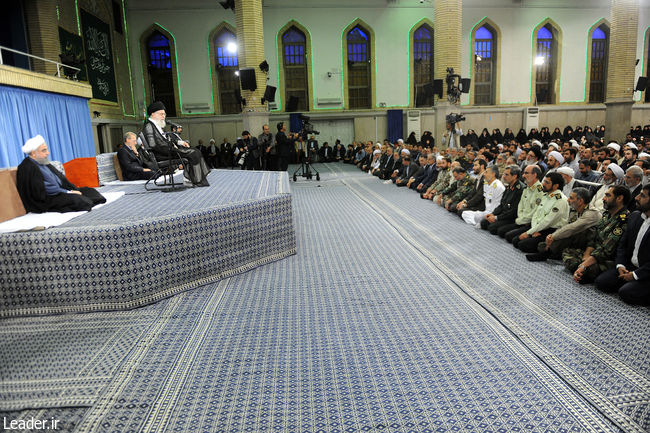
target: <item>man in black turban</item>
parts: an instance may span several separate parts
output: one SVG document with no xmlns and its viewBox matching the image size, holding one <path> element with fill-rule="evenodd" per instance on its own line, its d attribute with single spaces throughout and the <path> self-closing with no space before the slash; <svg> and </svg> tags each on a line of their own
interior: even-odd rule
<svg viewBox="0 0 650 433">
<path fill-rule="evenodd" d="M 143 134 L 148 144 L 157 158 L 166 160 L 171 156 L 173 159 L 177 154 L 188 161 L 184 168 L 184 175 L 186 180 L 197 186 L 209 186 L 206 176 L 210 172 L 201 154 L 200 150 L 194 148 L 190 148 L 187 143 L 180 141 L 176 144 L 169 139 L 164 131 L 166 115 L 164 103 L 157 101 L 151 104 L 147 109 L 147 113 L 149 117 L 143 128 Z"/>
</svg>

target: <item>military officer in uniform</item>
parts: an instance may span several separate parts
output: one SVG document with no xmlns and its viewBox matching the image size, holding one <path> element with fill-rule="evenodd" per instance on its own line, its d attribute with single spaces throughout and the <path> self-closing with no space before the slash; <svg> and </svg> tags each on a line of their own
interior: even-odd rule
<svg viewBox="0 0 650 433">
<path fill-rule="evenodd" d="M 486 215 L 494 210 L 501 201 L 502 196 L 505 190 L 505 187 L 499 179 L 499 170 L 497 166 L 489 166 L 486 170 L 485 169 L 483 190 L 485 209 L 483 210 L 467 210 L 462 212 L 461 215 L 464 221 L 475 226 L 479 227 L 480 222 L 484 217 Z"/>
<path fill-rule="evenodd" d="M 421 196 L 421 198 L 426 199 L 433 200 L 436 194 L 445 189 L 449 184 L 451 177 L 451 159 L 447 157 L 438 157 L 437 162 L 438 175 L 436 181 L 433 182 Z"/>
<path fill-rule="evenodd" d="M 520 181 L 521 174 L 521 170 L 516 164 L 505 167 L 502 178 L 506 188 L 501 198 L 499 205 L 491 212 L 487 213 L 480 223 L 481 228 L 490 232 L 491 234 L 496 235 L 499 228 L 508 224 L 513 224 L 517 216 L 517 210 L 525 185 Z"/>
<path fill-rule="evenodd" d="M 630 197 L 629 189 L 621 185 L 608 187 L 603 200 L 605 211 L 595 230 L 587 243 L 586 249 L 570 248 L 565 249 L 562 256 L 565 267 L 572 273 L 575 281 L 581 283 L 593 282 L 598 275 L 615 266 L 615 258 L 618 242 L 626 230 L 629 212 L 625 206 Z"/>
<path fill-rule="evenodd" d="M 524 170 L 523 176 L 527 186 L 523 192 L 517 210 L 517 216 L 513 224 L 507 224 L 498 228 L 497 232 L 500 237 L 504 237 L 508 242 L 512 242 L 513 239 L 530 228 L 530 223 L 533 215 L 537 207 L 541 202 L 543 194 L 543 189 L 541 184 L 542 172 L 539 166 L 535 165 L 529 165 Z"/>
<path fill-rule="evenodd" d="M 546 236 L 545 240 L 538 245 L 538 254 L 529 254 L 525 257 L 530 261 L 544 261 L 548 258 L 561 259 L 563 250 L 569 247 L 583 248 L 592 232 L 592 227 L 596 226 L 601 218 L 601 214 L 590 204 L 591 194 L 587 188 L 579 187 L 573 190 L 568 198 L 570 209 L 568 224 L 560 228 L 553 233 Z"/>
<path fill-rule="evenodd" d="M 474 185 L 474 180 L 470 177 L 465 168 L 458 166 L 453 171 L 456 182 L 446 189 L 446 194 L 443 190 L 443 202 L 445 209 L 451 212 L 456 212 L 456 205 L 466 196 L 470 193 Z"/>
<path fill-rule="evenodd" d="M 544 241 L 545 237 L 564 225 L 568 223 L 569 209 L 567 198 L 562 192 L 564 184 L 564 180 L 561 174 L 554 172 L 547 174 L 543 180 L 543 190 L 545 194 L 531 219 L 531 227 L 513 239 L 513 246 L 527 253 L 533 253 L 537 252 L 539 243 Z"/>
</svg>

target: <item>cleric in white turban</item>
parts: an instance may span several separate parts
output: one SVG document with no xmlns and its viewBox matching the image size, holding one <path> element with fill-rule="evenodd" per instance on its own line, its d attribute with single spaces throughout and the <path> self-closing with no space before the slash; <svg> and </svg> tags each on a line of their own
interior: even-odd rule
<svg viewBox="0 0 650 433">
<path fill-rule="evenodd" d="M 23 153 L 27 155 L 18 167 L 17 172 L 17 188 L 25 209 L 29 212 L 41 213 L 46 212 L 65 212 L 90 210 L 94 205 L 107 201 L 102 195 L 92 188 L 85 187 L 78 188 L 68 181 L 66 177 L 50 164 L 49 157 L 49 151 L 45 140 L 40 134 L 26 141 L 22 148 Z"/>
</svg>

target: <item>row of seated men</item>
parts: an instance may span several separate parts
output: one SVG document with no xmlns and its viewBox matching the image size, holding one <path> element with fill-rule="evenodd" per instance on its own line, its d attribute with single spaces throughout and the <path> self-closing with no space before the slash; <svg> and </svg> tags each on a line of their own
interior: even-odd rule
<svg viewBox="0 0 650 433">
<path fill-rule="evenodd" d="M 617 290 L 624 301 L 635 304 L 650 305 L 650 188 L 647 175 L 647 155 L 624 171 L 615 157 L 605 158 L 600 164 L 604 172 L 592 177 L 596 182 L 578 181 L 573 170 L 554 146 L 550 146 L 543 158 L 543 166 L 532 160 L 519 165 L 516 157 L 500 155 L 511 164 L 501 164 L 487 151 L 471 155 L 471 168 L 467 168 L 467 155 L 457 150 L 447 150 L 444 155 L 436 154 L 431 148 L 413 152 L 399 140 L 397 148 L 378 144 L 366 150 L 366 157 L 355 163 L 359 168 L 398 186 L 418 191 L 423 199 L 429 199 L 460 217 L 467 223 L 501 237 L 526 254 L 530 261 L 542 261 L 549 258 L 561 260 L 576 282 L 591 283 L 604 290 Z M 580 162 L 591 167 L 591 161 L 583 158 Z M 414 153 L 417 160 L 410 158 Z"/>
</svg>

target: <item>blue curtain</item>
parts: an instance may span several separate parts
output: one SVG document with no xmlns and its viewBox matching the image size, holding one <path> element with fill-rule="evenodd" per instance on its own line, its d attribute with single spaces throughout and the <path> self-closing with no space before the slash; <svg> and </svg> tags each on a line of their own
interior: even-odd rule
<svg viewBox="0 0 650 433">
<path fill-rule="evenodd" d="M 288 130 L 288 131 L 293 132 L 300 132 L 302 128 L 302 122 L 300 119 L 301 113 L 291 113 L 290 116 L 290 124 Z"/>
<path fill-rule="evenodd" d="M 392 144 L 401 138 L 404 139 L 403 132 L 403 110 L 395 109 L 393 110 L 387 110 L 387 126 L 388 138 Z"/>
<path fill-rule="evenodd" d="M 21 149 L 26 140 L 38 134 L 44 137 L 50 151 L 50 159 L 65 162 L 80 157 L 91 157 L 96 155 L 87 99 L 77 97 L 0 85 L 0 167 L 9 167 L 18 165 L 25 157 Z"/>
</svg>

